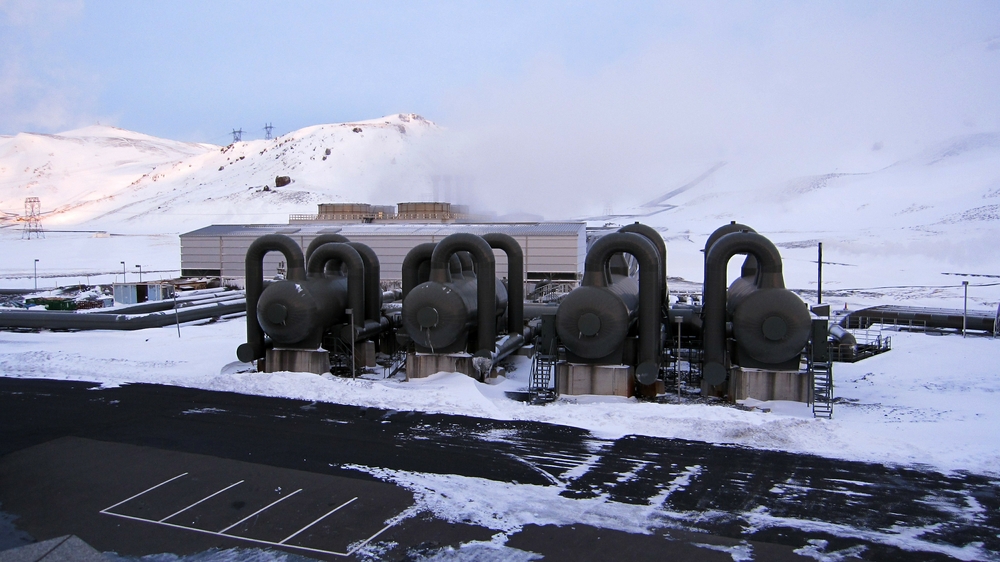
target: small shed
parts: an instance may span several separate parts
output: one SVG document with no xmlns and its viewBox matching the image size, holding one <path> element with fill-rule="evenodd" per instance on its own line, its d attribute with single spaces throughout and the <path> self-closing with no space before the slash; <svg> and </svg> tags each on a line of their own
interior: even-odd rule
<svg viewBox="0 0 1000 562">
<path fill-rule="evenodd" d="M 174 285 L 167 282 L 139 282 L 135 283 L 115 283 L 113 286 L 114 302 L 121 304 L 136 304 L 151 301 L 157 301 L 171 299 L 174 297 Z"/>
</svg>

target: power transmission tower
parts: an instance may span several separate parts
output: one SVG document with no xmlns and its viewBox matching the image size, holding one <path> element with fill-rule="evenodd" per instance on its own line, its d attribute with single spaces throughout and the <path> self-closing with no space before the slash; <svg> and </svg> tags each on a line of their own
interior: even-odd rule
<svg viewBox="0 0 1000 562">
<path fill-rule="evenodd" d="M 271 123 L 267 123 L 264 128 L 265 134 L 265 140 L 269 140 L 272 139 L 272 131 L 273 127 Z"/>
<path fill-rule="evenodd" d="M 243 132 L 241 127 L 239 130 L 233 129 L 232 133 L 233 137 L 233 143 L 240 142 L 241 142 Z"/>
<path fill-rule="evenodd" d="M 44 238 L 44 232 L 42 227 L 40 218 L 41 214 L 40 205 L 40 199 L 37 197 L 29 197 L 25 199 L 25 225 L 22 234 L 22 239 L 40 238 Z"/>
</svg>

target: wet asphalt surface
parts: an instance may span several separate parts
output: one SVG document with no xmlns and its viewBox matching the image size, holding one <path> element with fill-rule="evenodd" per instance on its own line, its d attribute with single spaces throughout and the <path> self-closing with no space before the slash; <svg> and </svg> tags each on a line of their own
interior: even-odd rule
<svg viewBox="0 0 1000 562">
<path fill-rule="evenodd" d="M 0 532 L 0 548 L 74 533 L 99 550 L 134 556 L 165 552 L 191 554 L 214 548 L 261 548 L 324 560 L 420 560 L 473 541 L 488 541 L 498 532 L 467 521 L 447 521 L 412 506 L 419 504 L 412 491 L 350 467 L 359 466 L 436 475 L 457 475 L 498 483 L 551 487 L 562 497 L 625 506 L 656 506 L 657 523 L 649 532 L 612 530 L 587 524 L 529 524 L 507 536 L 506 547 L 543 555 L 545 560 L 671 559 L 680 560 L 812 560 L 816 559 L 911 560 L 1000 559 L 1000 480 L 979 475 L 945 474 L 918 467 L 897 467 L 671 439 L 630 436 L 615 440 L 598 439 L 584 430 L 554 425 L 392 411 L 142 384 L 99 390 L 89 383 L 0 378 L 0 522 L 7 521 L 7 533 Z"/>
</svg>

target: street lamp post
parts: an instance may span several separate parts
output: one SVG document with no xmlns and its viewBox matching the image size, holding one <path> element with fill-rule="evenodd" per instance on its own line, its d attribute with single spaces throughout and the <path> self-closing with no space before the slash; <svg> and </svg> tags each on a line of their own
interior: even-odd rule
<svg viewBox="0 0 1000 562">
<path fill-rule="evenodd" d="M 962 327 L 963 338 L 966 337 L 967 319 L 967 302 L 969 281 L 964 281 L 962 282 L 964 289 L 964 296 L 963 319 L 963 329 Z"/>
<path fill-rule="evenodd" d="M 39 259 L 34 259 L 34 289 L 37 290 L 37 265 L 39 261 Z"/>
<path fill-rule="evenodd" d="M 139 277 L 139 281 L 141 284 L 142 280 L 142 272 L 141 265 L 137 265 L 134 267 L 138 268 Z"/>
<path fill-rule="evenodd" d="M 126 281 L 126 265 L 124 261 L 122 261 L 120 262 L 123 268 L 123 281 L 121 282 L 125 283 Z"/>
</svg>

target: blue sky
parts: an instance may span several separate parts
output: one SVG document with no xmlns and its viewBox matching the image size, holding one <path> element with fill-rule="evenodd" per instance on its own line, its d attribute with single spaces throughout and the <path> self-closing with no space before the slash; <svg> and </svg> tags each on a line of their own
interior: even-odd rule
<svg viewBox="0 0 1000 562">
<path fill-rule="evenodd" d="M 314 124 L 374 118 L 390 113 L 413 112 L 452 127 L 491 131 L 497 141 L 545 127 L 569 131 L 551 142 L 574 143 L 587 134 L 580 121 L 617 131 L 612 137 L 651 127 L 685 134 L 684 144 L 721 154 L 766 132 L 794 147 L 807 135 L 868 145 L 890 139 L 941 136 L 965 130 L 1000 130 L 1000 5 L 996 2 L 397 2 L 307 2 L 203 1 L 137 2 L 0 0 L 0 135 L 23 131 L 56 132 L 99 122 L 168 138 L 226 144 L 231 128 L 244 128 L 247 138 L 260 138 L 268 121 L 279 134 Z M 647 132 L 638 135 L 659 149 L 668 141 Z M 605 151 L 604 144 L 579 149 Z"/>
</svg>

